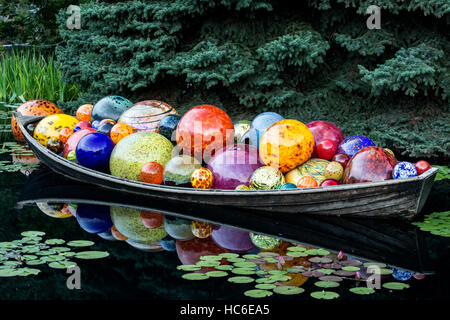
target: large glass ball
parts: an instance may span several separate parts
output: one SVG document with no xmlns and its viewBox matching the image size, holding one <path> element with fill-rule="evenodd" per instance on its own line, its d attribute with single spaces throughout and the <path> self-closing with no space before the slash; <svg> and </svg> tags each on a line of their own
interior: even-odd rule
<svg viewBox="0 0 450 320">
<path fill-rule="evenodd" d="M 94 106 L 91 113 L 91 120 L 98 120 L 100 121 L 104 119 L 111 119 L 117 122 L 122 113 L 132 106 L 132 102 L 125 98 L 118 96 L 107 96 L 98 101 Z"/>
<path fill-rule="evenodd" d="M 210 160 L 208 164 L 208 169 L 214 174 L 214 189 L 234 189 L 239 185 L 248 185 L 251 177 L 255 170 L 263 165 L 259 158 L 258 151 L 255 146 L 240 144 L 230 146 L 217 152 Z"/>
<path fill-rule="evenodd" d="M 107 169 L 108 165 L 110 161 L 110 157 L 114 147 L 113 143 L 109 137 L 103 134 L 97 132 L 93 132 L 86 135 L 81 138 L 77 145 L 75 153 L 76 153 L 76 159 L 80 165 L 91 169 L 98 170 Z"/>
<path fill-rule="evenodd" d="M 69 115 L 63 114 L 53 114 L 55 115 L 50 115 L 42 119 L 37 125 L 34 131 L 33 137 L 42 145 L 46 147 L 48 140 L 52 138 L 59 139 L 59 131 L 66 127 L 72 129 L 77 125 L 78 121 L 75 117 Z"/>
<path fill-rule="evenodd" d="M 344 172 L 343 181 L 344 184 L 348 184 L 364 182 L 369 182 L 382 181 L 392 179 L 392 173 L 397 161 L 393 156 L 382 148 L 372 146 L 364 148 L 359 151 L 350 159 Z"/>
<path fill-rule="evenodd" d="M 113 150 L 110 160 L 110 170 L 112 175 L 119 177 L 137 181 L 140 181 L 140 173 L 144 164 L 153 161 L 158 163 L 164 167 L 170 159 L 173 146 L 170 141 L 158 133 L 142 131 L 128 136 L 119 141 Z"/>
<path fill-rule="evenodd" d="M 260 141 L 265 131 L 273 124 L 284 119 L 280 114 L 273 112 L 264 112 L 255 117 L 252 122 L 249 131 L 249 136 L 250 144 L 258 148 L 259 148 Z"/>
</svg>

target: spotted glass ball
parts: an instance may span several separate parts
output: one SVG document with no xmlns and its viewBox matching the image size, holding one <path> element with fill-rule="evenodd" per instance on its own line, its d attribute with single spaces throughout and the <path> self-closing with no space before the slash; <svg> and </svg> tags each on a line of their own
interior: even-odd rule
<svg viewBox="0 0 450 320">
<path fill-rule="evenodd" d="M 277 189 L 285 183 L 285 178 L 282 172 L 276 168 L 269 166 L 264 166 L 255 170 L 250 179 L 250 185 L 249 185 L 251 189 L 262 190 Z"/>
<path fill-rule="evenodd" d="M 374 142 L 370 139 L 367 137 L 363 135 L 354 135 L 347 138 L 343 141 L 341 143 L 338 148 L 337 152 L 340 153 L 344 153 L 350 156 L 351 157 L 357 153 L 360 150 L 366 147 L 373 146 L 375 146 Z"/>
<path fill-rule="evenodd" d="M 192 187 L 200 189 L 210 189 L 213 187 L 214 183 L 214 177 L 212 173 L 209 169 L 205 168 L 196 168 L 192 173 L 190 182 L 191 180 Z"/>
<path fill-rule="evenodd" d="M 59 154 L 63 151 L 64 147 L 64 144 L 60 139 L 56 138 L 50 138 L 47 143 L 46 148 L 51 151 L 57 154 Z"/>
<path fill-rule="evenodd" d="M 209 237 L 212 234 L 213 230 L 212 226 L 210 223 L 198 221 L 192 221 L 191 224 L 191 231 L 194 236 L 201 239 Z"/>
<path fill-rule="evenodd" d="M 405 161 L 396 164 L 394 168 L 392 173 L 393 179 L 400 179 L 412 177 L 417 176 L 417 171 L 415 167 L 412 163 Z"/>
</svg>

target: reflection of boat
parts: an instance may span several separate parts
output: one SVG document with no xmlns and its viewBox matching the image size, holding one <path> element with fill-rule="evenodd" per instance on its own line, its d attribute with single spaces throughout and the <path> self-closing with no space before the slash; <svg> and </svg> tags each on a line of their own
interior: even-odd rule
<svg viewBox="0 0 450 320">
<path fill-rule="evenodd" d="M 87 203 L 126 207 L 172 215 L 194 220 L 203 220 L 211 223 L 236 227 L 244 230 L 268 235 L 292 242 L 297 242 L 314 246 L 318 246 L 335 251 L 343 250 L 345 253 L 365 259 L 378 261 L 409 270 L 424 273 L 432 273 L 435 261 L 429 255 L 430 240 L 435 239 L 431 234 L 422 232 L 416 227 L 407 222 L 366 219 L 356 219 L 332 217 L 318 217 L 281 213 L 261 215 L 255 212 L 232 208 L 215 207 L 198 204 L 187 206 L 180 203 L 154 199 L 124 192 L 98 188 L 94 185 L 75 181 L 54 173 L 43 165 L 39 170 L 32 173 L 22 191 L 18 205 L 32 204 L 38 202 Z M 439 245 L 448 246 L 448 243 L 442 240 Z"/>
<path fill-rule="evenodd" d="M 229 190 L 207 190 L 148 184 L 115 177 L 111 175 L 89 169 L 69 161 L 48 150 L 37 142 L 25 129 L 26 125 L 37 121 L 43 117 L 27 117 L 15 112 L 15 116 L 29 146 L 40 160 L 54 171 L 76 180 L 85 182 L 111 190 L 120 190 L 134 196 L 150 198 L 156 198 L 193 204 L 212 205 L 257 210 L 262 216 L 262 212 L 278 212 L 341 216 L 380 217 L 411 218 L 421 211 L 431 189 L 437 169 L 431 169 L 420 176 L 406 179 L 393 180 L 377 182 L 304 189 L 278 190 L 241 191 Z"/>
</svg>

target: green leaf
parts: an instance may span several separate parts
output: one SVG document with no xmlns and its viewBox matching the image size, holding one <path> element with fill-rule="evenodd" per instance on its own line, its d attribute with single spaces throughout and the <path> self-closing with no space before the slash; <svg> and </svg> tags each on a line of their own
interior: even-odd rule
<svg viewBox="0 0 450 320">
<path fill-rule="evenodd" d="M 328 300 L 334 299 L 339 297 L 339 294 L 335 292 L 327 291 L 315 291 L 317 292 L 313 292 L 310 294 L 312 298 Z"/>
<path fill-rule="evenodd" d="M 324 288 L 329 288 L 338 287 L 339 285 L 339 283 L 338 282 L 328 281 L 318 281 L 314 283 L 316 286 Z"/>
<path fill-rule="evenodd" d="M 238 276 L 234 277 L 231 277 L 226 280 L 233 283 L 250 283 L 254 281 L 255 280 L 251 277 L 243 276 Z"/>
<path fill-rule="evenodd" d="M 399 282 L 387 282 L 389 283 L 385 283 L 381 286 L 384 288 L 392 290 L 401 290 L 406 289 L 410 287 L 408 284 Z"/>
<path fill-rule="evenodd" d="M 75 240 L 67 243 L 68 246 L 77 247 L 86 247 L 94 245 L 95 243 L 91 241 L 85 240 Z"/>
<path fill-rule="evenodd" d="M 99 259 L 104 258 L 109 256 L 109 254 L 108 252 L 100 251 L 82 251 L 84 252 L 79 252 L 74 256 L 75 258 L 84 259 Z"/>
<path fill-rule="evenodd" d="M 207 274 L 203 273 L 188 273 L 183 275 L 182 274 L 182 278 L 188 280 L 204 280 L 209 278 L 209 276 Z"/>
<path fill-rule="evenodd" d="M 244 292 L 244 295 L 255 298 L 261 298 L 271 296 L 273 293 L 271 291 L 258 289 L 252 289 L 254 290 L 249 290 Z"/>
<path fill-rule="evenodd" d="M 302 288 L 294 286 L 279 286 L 275 288 L 274 287 L 273 291 L 278 294 L 285 295 L 291 295 L 300 294 L 304 292 L 305 290 Z"/>
<path fill-rule="evenodd" d="M 353 287 L 355 288 L 350 288 L 349 291 L 355 294 L 361 295 L 365 295 L 372 294 L 376 291 L 374 289 L 366 287 Z"/>
</svg>

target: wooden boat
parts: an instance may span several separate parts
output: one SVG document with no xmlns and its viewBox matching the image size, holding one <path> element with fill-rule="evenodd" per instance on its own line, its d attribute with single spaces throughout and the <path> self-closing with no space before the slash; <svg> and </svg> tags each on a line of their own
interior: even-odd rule
<svg viewBox="0 0 450 320">
<path fill-rule="evenodd" d="M 25 129 L 28 124 L 39 121 L 42 117 L 21 116 L 17 111 L 14 115 L 27 143 L 40 161 L 56 172 L 77 180 L 90 183 L 103 188 L 121 191 L 142 196 L 186 203 L 191 203 L 256 210 L 261 213 L 266 212 L 280 212 L 296 214 L 304 214 L 342 216 L 351 216 L 411 219 L 419 213 L 423 207 L 431 189 L 437 170 L 433 168 L 419 176 L 406 179 L 391 180 L 376 182 L 304 189 L 239 191 L 233 190 L 206 190 L 158 185 L 144 183 L 121 178 L 86 168 L 65 159 L 42 146 Z"/>
<path fill-rule="evenodd" d="M 278 238 L 285 241 L 323 248 L 336 252 L 341 251 L 361 260 L 376 261 L 407 270 L 427 274 L 434 274 L 436 266 L 441 264 L 440 260 L 447 256 L 450 240 L 441 237 L 436 241 L 437 236 L 421 230 L 407 221 L 382 220 L 370 218 L 330 217 L 306 215 L 295 215 L 288 213 L 274 213 L 262 215 L 258 212 L 235 208 L 215 207 L 199 204 L 192 204 L 187 206 L 183 203 L 155 199 L 121 191 L 99 188 L 95 185 L 76 181 L 55 173 L 43 165 L 30 175 L 18 198 L 18 207 L 35 204 L 39 202 L 56 203 L 80 203 L 109 206 L 116 206 L 159 213 L 191 220 L 201 220 L 217 225 L 223 225 Z"/>
</svg>

